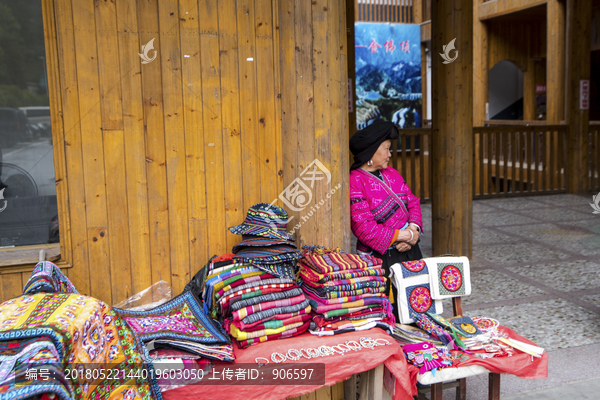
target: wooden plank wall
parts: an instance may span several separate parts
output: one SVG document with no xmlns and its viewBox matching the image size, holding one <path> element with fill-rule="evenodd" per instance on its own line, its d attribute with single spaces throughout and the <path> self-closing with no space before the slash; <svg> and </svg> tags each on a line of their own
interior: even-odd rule
<svg viewBox="0 0 600 400">
<path fill-rule="evenodd" d="M 295 218 L 287 225 L 301 244 L 337 246 L 350 251 L 348 185 L 349 158 L 348 149 L 346 1 L 342 0 L 293 1 L 260 0 L 43 0 L 58 198 L 61 227 L 61 252 L 64 260 L 73 266 L 67 273 L 80 292 L 114 304 L 162 279 L 171 284 L 175 296 L 212 255 L 227 253 L 241 238 L 226 229 L 242 222 L 250 205 L 275 201 Z M 316 159 L 321 178 L 310 186 L 311 201 L 296 212 L 289 207 L 293 199 L 278 195 L 288 187 L 294 188 L 306 168 Z M 5 299 L 18 295 L 29 274 L 3 275 L 0 296 Z M 141 48 L 152 40 L 154 49 L 147 54 L 156 59 L 142 65 Z"/>
</svg>

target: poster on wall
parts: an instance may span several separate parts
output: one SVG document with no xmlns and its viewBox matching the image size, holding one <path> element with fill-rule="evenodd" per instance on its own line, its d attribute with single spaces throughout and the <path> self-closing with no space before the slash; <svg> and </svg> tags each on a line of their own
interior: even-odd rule
<svg viewBox="0 0 600 400">
<path fill-rule="evenodd" d="M 403 24 L 355 22 L 356 108 L 357 129 L 361 129 L 380 119 L 394 122 L 400 128 L 422 127 L 422 115 L 420 25 L 412 24 Z"/>
</svg>

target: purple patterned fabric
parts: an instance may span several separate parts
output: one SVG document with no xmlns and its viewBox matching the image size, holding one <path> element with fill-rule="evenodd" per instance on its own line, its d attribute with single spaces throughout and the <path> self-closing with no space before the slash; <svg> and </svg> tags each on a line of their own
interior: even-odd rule
<svg viewBox="0 0 600 400">
<path fill-rule="evenodd" d="M 392 194 L 380 180 L 368 172 L 361 169 L 350 171 L 351 226 L 353 234 L 358 238 L 357 250 L 367 252 L 374 250 L 383 254 L 390 246 L 397 230 L 401 229 L 407 222 L 414 222 L 422 228 L 422 221 L 420 201 L 412 192 L 400 174 L 390 166 L 380 171 L 386 184 L 393 190 Z"/>
</svg>

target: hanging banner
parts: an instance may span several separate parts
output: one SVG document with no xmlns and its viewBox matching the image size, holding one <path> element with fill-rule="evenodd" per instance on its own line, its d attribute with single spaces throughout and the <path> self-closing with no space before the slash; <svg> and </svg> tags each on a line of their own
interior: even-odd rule
<svg viewBox="0 0 600 400">
<path fill-rule="evenodd" d="M 400 24 L 355 22 L 356 106 L 357 129 L 362 129 L 378 119 L 392 121 L 401 128 L 421 127 L 422 121 L 421 113 L 422 107 L 420 25 L 412 24 Z"/>
</svg>

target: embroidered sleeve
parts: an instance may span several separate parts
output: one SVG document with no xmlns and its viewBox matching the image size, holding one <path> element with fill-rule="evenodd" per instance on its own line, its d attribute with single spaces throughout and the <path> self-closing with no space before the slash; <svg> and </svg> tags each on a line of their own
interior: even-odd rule
<svg viewBox="0 0 600 400">
<path fill-rule="evenodd" d="M 391 244 L 396 234 L 396 230 L 377 223 L 372 213 L 361 184 L 359 180 L 350 178 L 350 185 L 351 219 L 351 228 L 353 233 L 361 243 L 380 253 L 384 253 Z"/>
<path fill-rule="evenodd" d="M 408 222 L 417 224 L 421 228 L 421 232 L 423 231 L 422 216 L 419 198 L 412 193 L 409 187 L 406 183 L 402 177 L 401 180 L 401 191 L 407 194 L 408 202 L 407 207 L 409 214 Z"/>
</svg>

